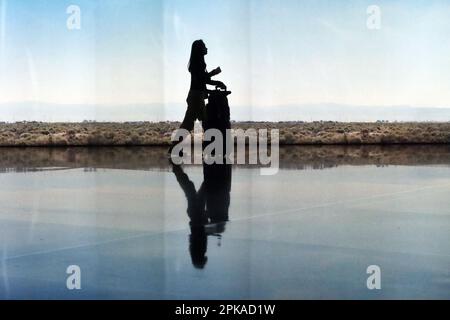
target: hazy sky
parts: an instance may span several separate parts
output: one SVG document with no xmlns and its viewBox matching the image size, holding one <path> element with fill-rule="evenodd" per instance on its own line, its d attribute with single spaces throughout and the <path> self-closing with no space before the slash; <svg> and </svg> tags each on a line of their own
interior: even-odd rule
<svg viewBox="0 0 450 320">
<path fill-rule="evenodd" d="M 187 64 L 192 41 L 202 37 L 210 50 L 206 59 L 209 69 L 221 65 L 224 74 L 219 76 L 233 92 L 230 101 L 233 105 L 248 106 L 249 115 L 258 113 L 259 106 L 274 107 L 284 105 L 329 103 L 376 106 L 404 105 L 430 107 L 450 107 L 450 1 L 415 0 L 395 1 L 321 1 L 229 0 L 225 1 L 181 0 L 0 0 L 0 104 L 28 101 L 62 104 L 89 104 L 184 103 L 189 86 Z M 73 3 L 81 8 L 81 30 L 69 30 L 66 26 L 67 15 L 66 8 Z M 381 30 L 367 29 L 367 6 L 377 4 L 381 10 Z"/>
</svg>

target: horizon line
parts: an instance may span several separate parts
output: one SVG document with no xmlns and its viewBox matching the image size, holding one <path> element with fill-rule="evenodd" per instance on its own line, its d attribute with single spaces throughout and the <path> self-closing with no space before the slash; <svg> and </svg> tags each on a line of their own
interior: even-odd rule
<svg viewBox="0 0 450 320">
<path fill-rule="evenodd" d="M 238 104 L 234 107 L 260 107 L 264 108 L 281 107 L 293 107 L 297 106 L 301 107 L 306 106 L 324 106 L 349 107 L 385 108 L 409 108 L 432 109 L 432 108 L 439 109 L 450 109 L 450 105 L 446 106 L 415 105 L 403 104 L 381 105 L 353 104 L 349 104 L 334 102 L 315 102 L 313 103 L 289 103 L 274 105 L 248 105 Z M 24 100 L 22 101 L 16 101 L 0 102 L 0 106 L 11 104 L 39 104 L 48 105 L 71 106 L 84 106 L 107 107 L 134 106 L 163 105 L 186 105 L 186 102 L 138 102 L 116 103 L 69 103 L 49 102 L 29 100 Z"/>
</svg>

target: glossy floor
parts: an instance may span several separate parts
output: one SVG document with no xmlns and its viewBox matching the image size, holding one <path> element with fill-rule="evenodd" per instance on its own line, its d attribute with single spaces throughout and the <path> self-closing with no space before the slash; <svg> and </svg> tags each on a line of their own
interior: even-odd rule
<svg viewBox="0 0 450 320">
<path fill-rule="evenodd" d="M 0 299 L 81 299 L 198 299 L 285 298 L 289 299 L 332 298 L 348 299 L 413 298 L 450 298 L 450 148 L 445 146 L 389 147 L 291 147 L 281 149 L 280 170 L 275 176 L 260 176 L 258 167 L 233 165 L 230 185 L 206 185 L 206 214 L 211 222 L 199 231 L 194 225 L 200 186 L 204 179 L 203 166 L 188 166 L 174 172 L 165 159 L 165 150 L 156 148 L 70 149 L 1 149 L 0 157 Z M 81 290 L 68 290 L 66 268 L 76 264 L 81 270 Z M 381 290 L 369 290 L 366 283 L 369 276 L 366 272 L 369 265 L 378 265 L 381 271 Z M 194 192 L 189 180 L 195 184 Z"/>
</svg>

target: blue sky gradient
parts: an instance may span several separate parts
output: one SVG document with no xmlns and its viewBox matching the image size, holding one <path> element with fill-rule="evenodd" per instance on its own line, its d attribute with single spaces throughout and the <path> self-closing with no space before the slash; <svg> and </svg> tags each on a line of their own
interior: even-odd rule
<svg viewBox="0 0 450 320">
<path fill-rule="evenodd" d="M 283 113 L 283 106 L 329 104 L 359 106 L 405 106 L 431 108 L 450 108 L 450 102 L 450 1 L 399 0 L 381 1 L 311 1 L 239 0 L 217 1 L 195 0 L 74 0 L 70 1 L 36 0 L 0 0 L 0 112 L 9 105 L 25 102 L 62 105 L 151 105 L 161 121 L 167 114 L 180 119 L 184 113 L 183 106 L 176 112 L 165 110 L 174 105 L 183 105 L 189 86 L 189 75 L 186 69 L 192 40 L 203 38 L 210 52 L 206 58 L 209 69 L 220 65 L 224 73 L 219 76 L 233 92 L 229 102 L 246 110 L 239 110 L 243 118 L 257 119 L 260 114 Z M 66 8 L 73 3 L 81 8 L 81 30 L 68 30 Z M 368 5 L 377 4 L 381 10 L 381 30 L 369 30 L 366 25 Z M 124 109 L 111 108 L 119 120 Z M 33 113 L 39 113 L 39 108 L 33 107 Z M 88 116 L 95 117 L 95 111 Z"/>
</svg>

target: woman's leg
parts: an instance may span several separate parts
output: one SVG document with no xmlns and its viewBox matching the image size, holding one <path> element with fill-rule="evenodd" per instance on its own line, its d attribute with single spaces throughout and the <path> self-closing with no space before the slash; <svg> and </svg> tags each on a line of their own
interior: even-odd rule
<svg viewBox="0 0 450 320">
<path fill-rule="evenodd" d="M 195 120 L 197 119 L 197 114 L 195 110 L 192 106 L 188 105 L 184 118 L 180 126 L 180 129 L 185 129 L 188 131 L 192 131 L 194 127 Z"/>
<path fill-rule="evenodd" d="M 187 100 L 186 100 L 188 105 L 186 113 L 183 121 L 180 128 L 185 129 L 189 131 L 193 131 L 195 120 L 199 119 L 201 122 L 204 119 L 205 107 L 204 97 L 202 92 L 195 92 L 193 93 L 189 93 Z"/>
<path fill-rule="evenodd" d="M 187 104 L 187 109 L 183 120 L 180 126 L 180 129 L 184 129 L 190 132 L 193 130 L 195 121 L 197 119 L 203 121 L 205 113 L 205 105 L 204 96 L 203 92 L 190 92 L 186 100 Z M 168 151 L 170 153 L 174 146 L 179 141 L 173 141 Z M 184 140 L 184 135 L 183 138 Z"/>
</svg>

